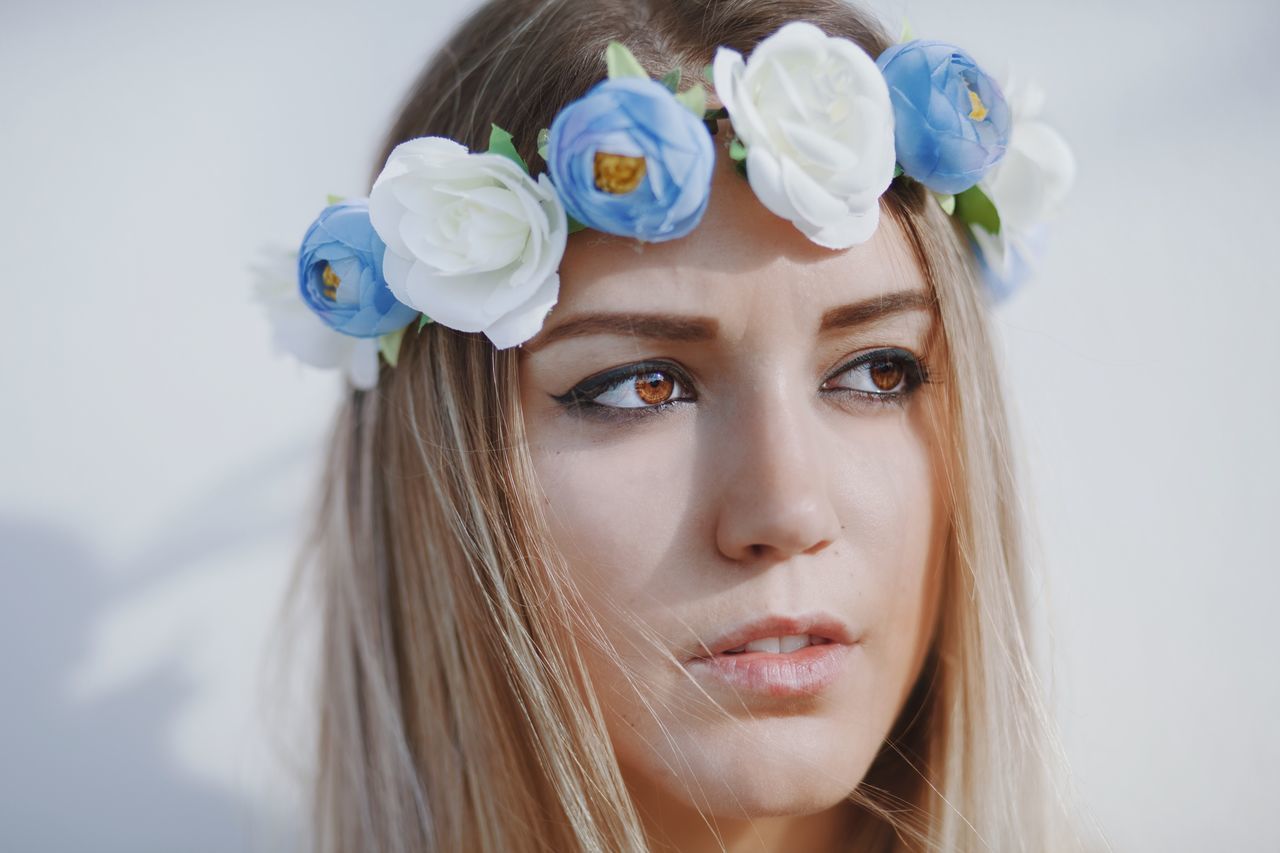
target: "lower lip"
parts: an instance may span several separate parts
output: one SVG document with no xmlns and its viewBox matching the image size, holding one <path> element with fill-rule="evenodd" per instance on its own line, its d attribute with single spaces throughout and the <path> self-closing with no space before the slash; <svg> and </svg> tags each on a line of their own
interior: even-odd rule
<svg viewBox="0 0 1280 853">
<path fill-rule="evenodd" d="M 742 691 L 776 697 L 811 696 L 819 693 L 832 685 L 844 670 L 854 645 L 841 643 L 817 644 L 789 653 L 748 652 L 736 654 L 719 654 L 709 658 L 697 658 L 685 664 L 691 673 L 707 676 Z"/>
</svg>

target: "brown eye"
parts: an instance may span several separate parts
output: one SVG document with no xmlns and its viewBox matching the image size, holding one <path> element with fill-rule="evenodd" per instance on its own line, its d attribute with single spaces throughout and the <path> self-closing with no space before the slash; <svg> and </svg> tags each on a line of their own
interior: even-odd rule
<svg viewBox="0 0 1280 853">
<path fill-rule="evenodd" d="M 892 391 L 902 380 L 905 376 L 905 371 L 901 365 L 893 362 L 881 362 L 871 365 L 870 370 L 870 375 L 873 383 L 882 391 Z"/>
<path fill-rule="evenodd" d="M 870 352 L 855 359 L 823 384 L 824 390 L 842 390 L 852 392 L 865 398 L 873 398 L 880 402 L 904 399 L 928 379 L 923 362 L 908 351 L 900 348 L 891 348 Z"/>
<path fill-rule="evenodd" d="M 655 405 L 664 402 L 670 398 L 675 386 L 674 381 L 665 374 L 656 372 L 635 377 L 634 387 L 637 395 L 646 405 Z"/>
<path fill-rule="evenodd" d="M 612 408 L 637 409 L 657 407 L 687 396 L 687 390 L 682 381 L 676 378 L 675 374 L 666 370 L 641 369 L 606 385 L 601 393 L 588 397 L 593 404 Z"/>
</svg>

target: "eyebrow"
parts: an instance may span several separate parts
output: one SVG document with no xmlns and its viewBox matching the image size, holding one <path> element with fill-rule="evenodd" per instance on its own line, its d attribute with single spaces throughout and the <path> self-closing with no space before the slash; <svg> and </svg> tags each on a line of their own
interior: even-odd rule
<svg viewBox="0 0 1280 853">
<path fill-rule="evenodd" d="M 700 342 L 715 339 L 720 325 L 716 318 L 660 313 L 621 313 L 603 312 L 576 316 L 548 329 L 538 338 L 525 345 L 525 351 L 531 352 L 562 339 L 599 334 L 612 334 L 679 342 Z M 876 296 L 827 310 L 822 316 L 819 333 L 865 325 L 888 316 L 908 311 L 927 309 L 932 302 L 922 290 L 905 290 Z"/>
<path fill-rule="evenodd" d="M 926 310 L 932 306 L 932 300 L 923 290 L 913 289 L 883 294 L 842 306 L 835 307 L 824 312 L 819 329 L 819 333 L 865 325 L 888 316 L 914 310 Z"/>
<path fill-rule="evenodd" d="M 612 313 L 593 313 L 569 319 L 547 330 L 541 338 L 533 340 L 523 348 L 527 351 L 534 351 L 555 341 L 575 337 L 597 334 L 612 334 L 633 336 L 650 339 L 683 342 L 698 342 L 714 339 L 718 332 L 720 322 L 713 318 L 654 313 L 636 314 Z"/>
</svg>

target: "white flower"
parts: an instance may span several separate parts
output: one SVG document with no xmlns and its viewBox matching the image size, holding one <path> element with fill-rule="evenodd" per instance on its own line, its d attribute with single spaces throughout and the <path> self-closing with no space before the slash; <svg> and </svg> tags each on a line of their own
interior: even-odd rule
<svg viewBox="0 0 1280 853">
<path fill-rule="evenodd" d="M 1010 142 L 1005 157 L 984 180 L 984 188 L 997 206 L 1002 223 L 1009 223 L 1017 230 L 1023 230 L 1054 216 L 1074 183 L 1076 168 L 1075 160 L 1068 145 L 1058 132 L 1038 118 L 1045 98 L 1038 86 L 1030 85 L 1019 91 L 1012 83 L 1005 87 L 1013 118 Z"/>
<path fill-rule="evenodd" d="M 277 349 L 290 353 L 301 361 L 315 367 L 327 369 L 341 368 L 354 386 L 364 390 L 372 389 L 377 383 L 379 367 L 377 338 L 357 338 L 335 331 L 310 309 L 299 294 L 296 252 L 267 247 L 262 253 L 262 260 L 251 268 L 254 274 L 254 296 L 265 309 L 272 328 L 272 338 Z"/>
<path fill-rule="evenodd" d="M 544 173 L 535 181 L 512 160 L 496 153 L 468 153 L 464 146 L 445 138 L 428 137 L 409 140 L 395 147 L 371 191 L 369 207 L 372 224 L 387 246 L 383 273 L 395 298 L 425 313 L 433 321 L 463 332 L 484 332 L 498 349 L 520 344 L 537 334 L 559 294 L 558 267 L 565 248 L 568 231 L 566 213 L 549 178 Z"/>
<path fill-rule="evenodd" d="M 851 40 L 829 36 L 811 23 L 791 22 L 758 44 L 745 62 L 738 52 L 721 47 L 714 58 L 713 77 L 717 96 L 728 111 L 736 137 L 747 147 L 747 177 L 759 200 L 772 212 L 791 221 L 813 241 L 828 248 L 840 249 L 869 240 L 879 223 L 879 199 L 892 182 L 895 163 L 893 114 L 887 84 L 872 58 Z"/>
<path fill-rule="evenodd" d="M 980 228 L 972 229 L 992 273 L 1010 289 L 1017 284 L 1019 265 L 1029 271 L 1041 253 L 1043 242 L 1043 225 L 1057 213 L 1075 180 L 1076 163 L 1070 148 L 1059 133 L 1039 118 L 1044 99 L 1042 90 L 1033 84 L 1020 87 L 1012 81 L 1002 86 L 1013 115 L 1010 141 L 1004 159 L 981 181 L 981 187 L 995 205 L 1000 217 L 1000 235 L 991 235 Z"/>
</svg>

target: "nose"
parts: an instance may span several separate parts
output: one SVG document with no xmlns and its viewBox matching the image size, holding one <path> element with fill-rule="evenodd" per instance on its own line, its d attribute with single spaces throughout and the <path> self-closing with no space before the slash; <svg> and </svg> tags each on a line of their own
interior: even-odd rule
<svg viewBox="0 0 1280 853">
<path fill-rule="evenodd" d="M 717 441 L 716 457 L 722 466 L 715 536 L 720 553 L 733 560 L 775 562 L 800 554 L 816 553 L 835 541 L 841 525 L 829 492 L 822 457 L 821 424 L 807 399 L 795 393 L 756 394 L 750 408 L 731 418 Z"/>
</svg>

